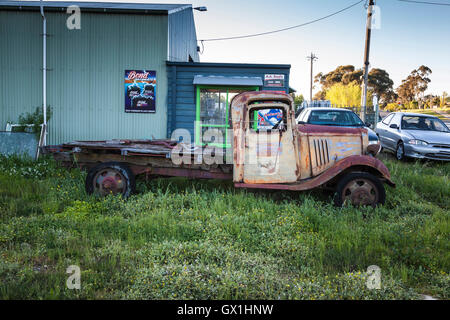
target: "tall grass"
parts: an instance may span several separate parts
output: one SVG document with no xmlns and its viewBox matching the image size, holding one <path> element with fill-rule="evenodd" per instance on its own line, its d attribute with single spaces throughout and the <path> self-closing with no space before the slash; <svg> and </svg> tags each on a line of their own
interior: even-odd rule
<svg viewBox="0 0 450 320">
<path fill-rule="evenodd" d="M 388 188 L 386 205 L 378 208 L 336 208 L 331 205 L 331 196 L 320 191 L 297 193 L 251 192 L 234 189 L 230 183 L 214 181 L 195 181 L 177 178 L 138 181 L 139 193 L 126 201 L 118 197 L 97 198 L 86 194 L 83 189 L 85 173 L 75 170 L 66 171 L 47 158 L 36 163 L 17 158 L 0 158 L 0 297 L 6 299 L 61 299 L 76 298 L 99 299 L 338 299 L 413 299 L 424 293 L 448 300 L 449 294 L 449 226 L 450 164 L 423 162 L 400 163 L 389 156 L 382 155 L 397 185 L 396 189 Z M 366 268 L 377 264 L 382 270 L 382 290 L 369 290 L 366 286 Z M 77 264 L 81 269 L 81 290 L 66 289 L 66 267 Z"/>
</svg>

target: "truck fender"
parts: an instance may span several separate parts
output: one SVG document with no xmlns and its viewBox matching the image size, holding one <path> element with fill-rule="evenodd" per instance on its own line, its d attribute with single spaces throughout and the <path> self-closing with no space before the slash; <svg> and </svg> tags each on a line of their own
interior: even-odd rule
<svg viewBox="0 0 450 320">
<path fill-rule="evenodd" d="M 378 159 L 371 156 L 363 155 L 354 155 L 345 158 L 337 162 L 333 166 L 317 176 L 304 181 L 299 181 L 293 184 L 256 184 L 234 183 L 235 187 L 240 188 L 267 189 L 272 189 L 298 191 L 308 190 L 323 186 L 331 182 L 335 182 L 343 175 L 352 172 L 368 172 L 379 178 L 381 181 L 386 182 L 390 187 L 395 187 L 395 183 L 391 179 L 389 171 L 385 165 Z"/>
<path fill-rule="evenodd" d="M 348 172 L 363 171 L 368 172 L 376 176 L 385 182 L 391 187 L 395 187 L 395 184 L 392 180 L 388 169 L 383 162 L 376 158 L 371 156 L 363 155 L 353 155 L 339 161 L 333 166 L 318 176 L 316 178 L 321 185 L 330 181 L 338 177 L 344 172 Z"/>
</svg>

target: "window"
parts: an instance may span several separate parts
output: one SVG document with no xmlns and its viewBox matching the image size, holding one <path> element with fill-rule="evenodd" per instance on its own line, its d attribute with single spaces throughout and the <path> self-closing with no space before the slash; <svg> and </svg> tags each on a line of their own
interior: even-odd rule
<svg viewBox="0 0 450 320">
<path fill-rule="evenodd" d="M 319 125 L 342 126 L 363 126 L 362 121 L 354 113 L 349 111 L 331 110 L 312 110 L 309 118 L 308 123 L 313 124 Z"/>
<path fill-rule="evenodd" d="M 297 118 L 297 122 L 306 122 L 307 116 L 309 114 L 307 109 L 305 107 L 300 113 Z"/>
<path fill-rule="evenodd" d="M 276 130 L 274 129 L 282 130 L 286 130 L 285 124 L 287 123 L 286 118 L 286 113 L 284 108 L 279 108 L 276 107 L 272 108 L 254 108 L 250 110 L 250 123 L 249 127 L 255 131 L 259 132 L 259 130 Z"/>
<path fill-rule="evenodd" d="M 439 119 L 435 118 L 419 116 L 403 116 L 402 118 L 401 125 L 402 129 L 409 130 L 420 130 L 433 131 L 448 132 L 448 129 Z"/>
<path fill-rule="evenodd" d="M 259 87 L 249 87 L 231 88 L 223 87 L 197 86 L 197 108 L 195 136 L 195 143 L 199 145 L 205 145 L 205 143 L 226 148 L 231 147 L 231 141 L 229 141 L 228 133 L 229 123 L 229 105 L 234 96 L 247 91 L 258 91 Z M 213 136 L 210 140 L 205 133 L 207 132 Z"/>
<path fill-rule="evenodd" d="M 394 114 L 389 114 L 389 115 L 385 117 L 382 121 L 383 124 L 388 125 L 389 125 L 390 122 L 394 116 Z"/>
</svg>

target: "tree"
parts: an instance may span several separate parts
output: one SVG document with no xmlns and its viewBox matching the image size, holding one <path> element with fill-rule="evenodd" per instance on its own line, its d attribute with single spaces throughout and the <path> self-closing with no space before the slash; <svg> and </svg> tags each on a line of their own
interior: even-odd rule
<svg viewBox="0 0 450 320">
<path fill-rule="evenodd" d="M 329 100 L 333 104 L 339 105 L 344 107 L 355 106 L 359 106 L 361 101 L 361 88 L 357 82 L 353 82 L 346 85 L 342 83 L 337 83 L 327 89 L 326 94 L 326 99 Z M 372 105 L 372 104 L 369 98 L 366 105 Z"/>
<path fill-rule="evenodd" d="M 357 69 L 352 65 L 346 65 L 344 66 L 339 66 L 334 70 L 326 74 L 320 73 L 315 76 L 315 82 L 321 83 L 322 89 L 314 97 L 314 99 L 322 99 L 326 96 L 326 92 L 333 86 L 336 84 L 351 85 L 349 84 L 361 86 L 363 74 L 363 69 Z M 396 95 L 393 89 L 393 82 L 390 78 L 388 73 L 385 70 L 374 68 L 369 73 L 368 89 L 373 92 L 376 93 L 379 98 L 380 104 L 386 104 L 395 100 L 396 99 Z M 356 104 L 360 105 L 360 101 Z"/>
<path fill-rule="evenodd" d="M 349 84 L 350 77 L 345 75 L 355 72 L 355 67 L 351 65 L 347 65 L 345 66 L 339 66 L 334 70 L 326 74 L 320 73 L 315 76 L 314 81 L 315 83 L 319 82 L 322 87 L 321 93 L 315 94 L 322 97 L 324 97 L 327 89 L 338 83 L 343 83 L 344 76 L 346 76 L 346 83 L 344 84 Z"/>
<path fill-rule="evenodd" d="M 419 101 L 422 94 L 422 102 L 423 100 L 423 94 L 427 89 L 430 82 L 429 76 L 432 72 L 430 68 L 426 66 L 422 65 L 418 69 L 414 69 L 406 79 L 402 80 L 402 84 L 397 88 L 397 91 L 400 101 L 405 104 L 409 102 L 415 101 Z"/>
<path fill-rule="evenodd" d="M 324 90 L 320 90 L 322 91 L 318 91 L 314 96 L 313 99 L 316 100 L 325 100 L 326 98 L 326 91 Z"/>
<path fill-rule="evenodd" d="M 368 87 L 372 92 L 378 96 L 380 102 L 379 103 L 383 105 L 387 105 L 388 103 L 392 102 L 396 99 L 396 95 L 393 89 L 393 85 L 394 83 L 392 79 L 390 79 L 389 74 L 385 70 L 381 69 L 374 68 L 369 72 L 368 81 Z"/>
<path fill-rule="evenodd" d="M 444 91 L 442 95 L 442 99 L 440 103 L 440 106 L 441 108 L 445 107 L 447 100 L 447 96 L 448 96 L 447 92 Z"/>
<path fill-rule="evenodd" d="M 301 94 L 297 95 L 295 95 L 294 99 L 294 103 L 296 106 L 301 105 L 304 101 L 304 96 Z"/>
</svg>

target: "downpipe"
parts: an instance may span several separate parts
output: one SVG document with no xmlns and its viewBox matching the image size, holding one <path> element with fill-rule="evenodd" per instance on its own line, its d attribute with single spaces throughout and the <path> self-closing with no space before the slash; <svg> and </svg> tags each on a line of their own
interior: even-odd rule
<svg viewBox="0 0 450 320">
<path fill-rule="evenodd" d="M 47 125 L 47 95 L 46 91 L 47 83 L 47 65 L 46 60 L 47 52 L 47 48 L 46 44 L 47 40 L 47 22 L 43 7 L 42 0 L 41 0 L 40 11 L 41 15 L 43 19 L 43 79 L 42 77 L 43 85 L 42 91 L 43 97 L 43 127 L 41 131 L 41 137 L 39 142 L 40 146 L 39 147 L 46 145 Z"/>
</svg>

